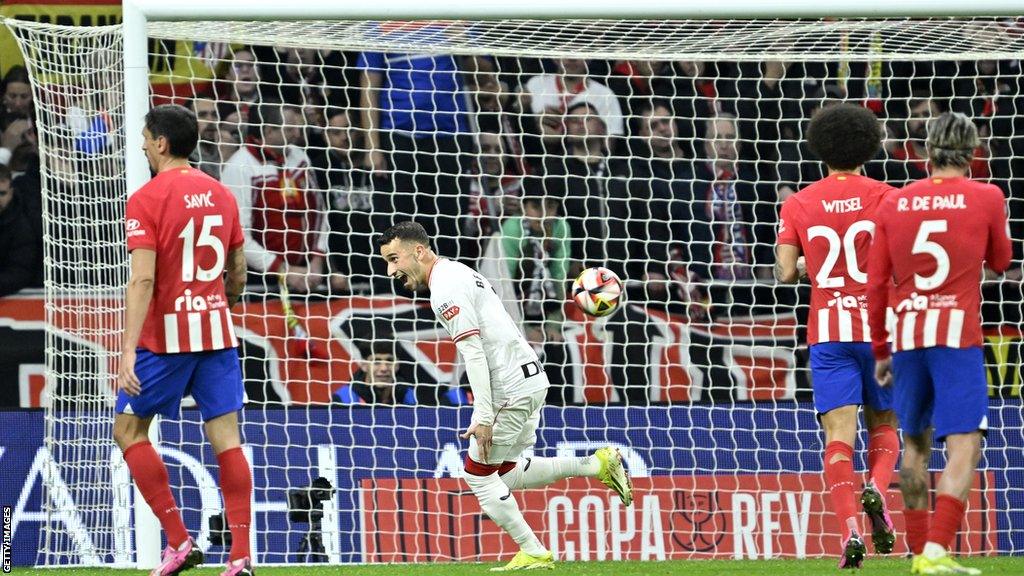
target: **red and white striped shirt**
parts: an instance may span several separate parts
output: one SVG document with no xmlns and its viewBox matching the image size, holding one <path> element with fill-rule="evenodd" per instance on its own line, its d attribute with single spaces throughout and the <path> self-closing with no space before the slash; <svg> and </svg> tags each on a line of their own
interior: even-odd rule
<svg viewBox="0 0 1024 576">
<path fill-rule="evenodd" d="M 807 187 L 787 199 L 782 207 L 777 243 L 795 245 L 801 249 L 812 285 L 807 335 L 808 345 L 826 342 L 870 342 L 866 302 L 867 286 L 867 261 L 874 228 L 873 217 L 880 202 L 893 189 L 886 184 L 863 176 L 843 173 L 831 175 Z"/>
<path fill-rule="evenodd" d="M 148 249 L 156 252 L 156 263 L 153 297 L 140 335 L 139 346 L 154 353 L 175 353 L 208 351 L 236 347 L 238 343 L 228 307 L 223 276 L 227 254 L 244 243 L 235 196 L 213 178 L 192 167 L 161 172 L 129 198 L 126 211 L 127 250 Z"/>
<path fill-rule="evenodd" d="M 981 346 L 983 342 L 980 317 L 980 284 L 983 263 L 999 274 L 1009 266 L 1012 252 L 1007 232 L 1007 217 L 1003 192 L 997 187 L 960 177 L 923 179 L 889 195 L 878 209 L 874 244 L 870 254 L 868 303 L 873 349 L 877 359 L 889 357 L 890 326 L 893 352 L 939 346 L 962 348 Z M 887 320 L 887 308 L 893 311 Z"/>
</svg>

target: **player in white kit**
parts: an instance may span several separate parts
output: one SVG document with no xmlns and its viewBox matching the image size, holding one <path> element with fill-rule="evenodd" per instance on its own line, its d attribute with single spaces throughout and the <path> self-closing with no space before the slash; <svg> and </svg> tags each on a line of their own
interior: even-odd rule
<svg viewBox="0 0 1024 576">
<path fill-rule="evenodd" d="M 466 480 L 484 512 L 516 541 L 521 549 L 506 566 L 492 569 L 496 571 L 522 570 L 551 567 L 554 561 L 553 554 L 545 548 L 525 521 L 511 490 L 540 487 L 565 478 L 581 476 L 594 477 L 616 492 L 626 507 L 632 503 L 632 485 L 618 449 L 606 446 L 585 457 L 519 458 L 523 450 L 534 445 L 541 412 L 549 382 L 536 354 L 520 332 L 487 279 L 463 264 L 437 256 L 429 246 L 429 238 L 424 228 L 414 222 L 403 222 L 391 227 L 378 238 L 380 253 L 387 263 L 387 274 L 414 292 L 429 290 L 431 307 L 454 341 L 463 359 L 474 398 L 474 411 L 471 425 L 461 437 L 471 441 L 465 463 Z"/>
</svg>

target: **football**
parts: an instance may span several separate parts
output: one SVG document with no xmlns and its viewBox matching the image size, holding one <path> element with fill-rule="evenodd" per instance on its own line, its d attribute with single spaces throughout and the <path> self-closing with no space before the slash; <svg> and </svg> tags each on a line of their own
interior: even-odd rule
<svg viewBox="0 0 1024 576">
<path fill-rule="evenodd" d="M 619 305 L 623 290 L 623 286 L 619 277 L 609 269 L 602 267 L 592 267 L 584 270 L 575 280 L 572 287 L 572 298 L 576 305 L 586 314 L 597 317 L 606 316 L 615 311 Z"/>
</svg>

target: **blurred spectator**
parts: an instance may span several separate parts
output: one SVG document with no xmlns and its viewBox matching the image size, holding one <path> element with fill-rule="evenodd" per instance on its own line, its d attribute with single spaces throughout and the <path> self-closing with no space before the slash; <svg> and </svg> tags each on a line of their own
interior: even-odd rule
<svg viewBox="0 0 1024 576">
<path fill-rule="evenodd" d="M 326 249 L 325 219 L 314 177 L 309 168 L 310 161 L 305 153 L 293 144 L 298 137 L 298 127 L 285 125 L 283 107 L 280 103 L 268 102 L 252 108 L 245 144 L 228 161 L 222 171 L 221 181 L 233 191 L 238 201 L 242 226 L 246 236 L 245 253 L 250 270 L 257 273 L 272 274 L 284 273 L 289 288 L 297 293 L 316 289 L 322 280 L 324 253 Z"/>
<path fill-rule="evenodd" d="M 30 133 L 33 129 L 34 108 L 29 76 L 27 70 L 22 66 L 13 66 L 2 79 L 3 109 L 0 118 L 0 164 L 9 165 L 18 148 L 23 148 L 34 135 Z"/>
<path fill-rule="evenodd" d="M 668 102 L 659 100 L 638 111 L 638 141 L 633 147 L 636 156 L 630 159 L 629 168 L 621 178 L 613 179 L 609 187 L 609 212 L 616 216 L 609 220 L 609 242 L 623 242 L 628 256 L 624 262 L 610 261 L 609 266 L 625 279 L 642 280 L 648 301 L 689 301 L 690 297 L 683 288 L 687 283 L 687 265 L 690 261 L 689 248 L 694 245 L 707 245 L 707 227 L 694 225 L 697 220 L 694 215 L 693 160 L 687 156 Z"/>
<path fill-rule="evenodd" d="M 522 304 L 524 328 L 524 334 L 529 342 L 562 341 L 561 331 L 564 318 L 565 287 L 568 276 L 570 237 L 567 221 L 558 215 L 559 202 L 554 198 L 544 196 L 540 189 L 522 199 L 523 215 L 508 218 L 501 226 L 501 240 L 510 276 L 515 282 L 518 299 Z"/>
<path fill-rule="evenodd" d="M 34 102 L 31 87 L 29 74 L 24 66 L 17 65 L 11 67 L 5 75 L 2 81 L 3 107 L 4 117 L 12 116 L 20 118 L 27 118 L 32 116 L 34 111 Z"/>
<path fill-rule="evenodd" d="M 492 235 L 500 231 L 503 220 L 518 213 L 523 178 L 511 167 L 515 162 L 505 151 L 506 141 L 499 134 L 492 132 L 482 132 L 478 134 L 479 151 L 475 173 L 468 178 L 468 198 L 467 215 L 461 228 L 465 241 L 462 253 L 465 259 L 474 260 L 482 254 L 482 247 Z"/>
<path fill-rule="evenodd" d="M 312 165 L 315 170 L 317 183 L 327 190 L 328 214 L 328 268 L 331 293 L 335 294 L 349 290 L 365 291 L 375 282 L 372 265 L 376 251 L 372 241 L 375 230 L 384 226 L 384 222 L 374 223 L 386 203 L 381 193 L 373 191 L 368 173 L 357 168 L 358 157 L 352 148 L 352 128 L 347 110 L 342 108 L 329 108 L 327 126 L 324 132 L 327 144 L 326 148 L 312 152 Z"/>
<path fill-rule="evenodd" d="M 538 151 L 532 150 L 528 152 L 528 158 L 535 153 L 553 152 L 552 146 L 567 134 L 566 115 L 571 107 L 581 101 L 587 101 L 603 124 L 606 136 L 621 137 L 625 131 L 622 109 L 614 93 L 606 86 L 589 77 L 587 60 L 575 58 L 555 59 L 556 72 L 552 74 L 542 74 L 532 77 L 525 85 L 523 110 L 529 110 L 537 125 L 537 132 L 545 142 L 544 148 Z"/>
<path fill-rule="evenodd" d="M 355 59 L 353 55 L 335 51 L 320 50 L 310 48 L 255 46 L 253 50 L 258 65 L 262 96 L 268 99 L 292 103 L 305 108 L 313 106 L 355 107 L 358 97 L 352 98 L 350 93 L 358 84 L 358 71 L 349 63 Z M 307 109 L 306 116 L 311 115 Z"/>
<path fill-rule="evenodd" d="M 616 63 L 607 84 L 617 95 L 628 118 L 636 122 L 643 111 L 650 108 L 653 99 L 665 102 L 675 118 L 680 142 L 689 157 L 694 156 L 693 141 L 698 135 L 698 127 L 702 132 L 704 121 L 714 115 L 718 101 L 730 103 L 735 101 L 734 65 L 727 63 L 711 63 L 696 61 L 681 60 L 677 61 L 620 61 Z"/>
<path fill-rule="evenodd" d="M 501 226 L 502 253 L 515 289 L 516 300 L 521 304 L 523 333 L 541 358 L 551 384 L 547 400 L 553 404 L 564 404 L 571 399 L 571 389 L 566 386 L 565 366 L 570 362 L 563 336 L 565 293 L 568 277 L 570 249 L 569 227 L 566 219 L 558 214 L 559 202 L 551 196 L 546 196 L 538 181 L 532 180 L 526 184 L 522 201 L 522 215 L 509 217 Z"/>
<path fill-rule="evenodd" d="M 20 198 L 14 194 L 11 171 L 6 166 L 0 166 L 0 296 L 5 296 L 16 292 L 26 287 L 39 285 L 42 273 L 42 259 L 31 221 Z"/>
<path fill-rule="evenodd" d="M 912 181 L 928 177 L 928 157 L 925 145 L 926 137 L 926 127 L 929 120 L 943 112 L 942 107 L 933 99 L 926 95 L 919 93 L 908 102 L 909 116 L 906 121 L 905 137 L 886 141 L 886 147 L 889 159 L 885 167 L 887 179 L 891 184 L 899 185 Z M 970 178 L 985 180 L 990 174 L 988 164 L 989 152 L 984 141 L 974 152 L 974 159 L 971 164 Z"/>
<path fill-rule="evenodd" d="M 566 157 L 546 157 L 543 183 L 546 193 L 561 201 L 564 215 L 569 223 L 572 246 L 573 265 L 570 275 L 574 275 L 582 266 L 603 265 L 608 261 L 623 261 L 628 256 L 623 252 L 610 253 L 606 250 L 608 235 L 608 219 L 612 216 L 608 208 L 608 184 L 612 171 L 609 155 L 606 127 L 603 118 L 587 99 L 581 97 L 568 107 L 564 120 L 566 129 L 565 139 Z"/>
<path fill-rule="evenodd" d="M 363 159 L 364 167 L 380 177 L 390 174 L 392 212 L 396 221 L 414 218 L 435 238 L 439 252 L 454 257 L 459 257 L 459 223 L 462 212 L 461 176 L 462 168 L 461 155 L 469 150 L 467 107 L 459 61 L 451 55 L 363 52 L 358 59 L 358 68 L 362 70 L 361 125 L 364 130 L 366 154 Z M 465 61 L 467 70 L 471 72 L 491 65 L 482 58 Z M 428 41 L 434 30 L 428 26 L 417 28 L 414 32 L 418 41 Z"/>
<path fill-rule="evenodd" d="M 226 113 L 221 112 L 220 121 L 231 124 L 237 122 L 240 130 L 244 132 L 244 125 L 249 122 L 249 108 L 260 101 L 259 86 L 260 79 L 257 70 L 256 58 L 252 49 L 247 47 L 234 50 L 231 55 L 231 59 L 225 61 L 219 66 L 217 77 L 212 86 L 212 98 L 228 106 L 230 110 Z"/>
<path fill-rule="evenodd" d="M 717 280 L 751 280 L 754 276 L 753 236 L 750 223 L 754 221 L 750 208 L 759 200 L 756 173 L 752 162 L 740 159 L 741 142 L 738 138 L 736 117 L 724 113 L 707 121 L 702 155 L 695 164 L 695 188 L 696 200 L 704 205 L 703 221 L 709 222 L 712 242 L 709 247 L 694 247 L 702 251 L 711 248 L 698 259 L 698 265 L 707 264 L 706 270 L 700 276 Z"/>
<path fill-rule="evenodd" d="M 354 373 L 350 383 L 343 385 L 334 392 L 335 404 L 412 405 L 462 405 L 469 404 L 469 400 L 464 391 L 457 387 L 445 388 L 437 386 L 405 384 L 397 382 L 398 362 L 390 342 L 375 342 L 370 351 L 359 364 L 359 370 Z"/>
<path fill-rule="evenodd" d="M 190 159 L 196 168 L 216 179 L 220 178 L 221 167 L 237 150 L 241 142 L 236 129 L 220 122 L 220 112 L 217 101 L 209 98 L 197 97 L 190 100 L 190 105 L 197 117 L 200 139 L 197 146 Z"/>
</svg>

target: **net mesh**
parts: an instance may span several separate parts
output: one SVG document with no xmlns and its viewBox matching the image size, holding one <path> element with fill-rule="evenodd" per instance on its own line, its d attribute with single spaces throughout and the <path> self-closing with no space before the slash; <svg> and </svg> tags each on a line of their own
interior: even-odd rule
<svg viewBox="0 0 1024 576">
<path fill-rule="evenodd" d="M 46 461 L 37 462 L 48 492 L 40 512 L 44 527 L 38 560 L 40 564 L 88 563 L 98 565 L 110 559 L 116 540 L 128 534 L 117 534 L 112 518 L 116 508 L 128 502 L 113 499 L 111 457 L 114 447 L 111 432 L 114 380 L 122 323 L 123 303 L 121 298 L 128 271 L 124 242 L 123 207 L 125 192 L 123 142 L 115 127 L 123 125 L 123 106 L 118 91 L 123 89 L 122 37 L 117 28 L 48 30 L 27 26 L 13 29 L 25 55 L 32 82 L 37 117 L 36 132 L 42 165 L 41 176 L 46 300 Z M 74 519 L 64 516 L 71 508 L 79 513 Z"/>
<path fill-rule="evenodd" d="M 621 446 L 638 487 L 638 501 L 627 510 L 591 482 L 578 480 L 526 492 L 519 501 L 542 541 L 566 559 L 834 556 L 840 544 L 821 478 L 822 441 L 810 396 L 804 335 L 807 290 L 770 281 L 778 206 L 785 197 L 822 176 L 803 141 L 808 117 L 829 101 L 854 101 L 874 109 L 889 130 L 884 152 L 867 166 L 867 174 L 897 186 L 925 175 L 919 140 L 925 119 L 943 109 L 964 111 L 976 119 L 985 139 L 972 173 L 1008 193 L 1013 238 L 1020 238 L 1022 153 L 1021 28 L 1017 18 L 958 19 L 934 18 L 820 21 L 150 22 L 151 101 L 187 103 L 198 113 L 201 135 L 194 163 L 232 188 L 242 207 L 250 275 L 243 303 L 235 311 L 248 397 L 243 429 L 255 482 L 253 543 L 258 563 L 497 560 L 516 550 L 480 512 L 462 483 L 461 430 L 469 423 L 467 387 L 453 347 L 432 314 L 387 278 L 370 239 L 393 222 L 414 218 L 428 228 L 440 254 L 474 265 L 491 281 L 539 354 L 553 384 L 534 455 L 582 455 L 606 444 Z M 45 202 L 50 403 L 46 434 L 57 473 L 48 483 L 40 564 L 130 562 L 132 555 L 126 472 L 108 438 L 127 260 L 123 245 L 124 171 L 121 29 L 62 28 L 10 21 L 33 75 Z M 1008 277 L 984 283 L 987 362 L 993 400 L 983 470 L 974 483 L 959 551 L 972 554 L 1021 552 L 1021 445 L 1019 260 Z M 216 485 L 216 460 L 203 443 L 199 413 L 186 409 L 180 419 L 161 422 L 161 444 L 186 521 L 213 562 L 224 549 L 222 532 L 210 527 L 222 508 Z M 566 303 L 565 289 L 580 268 L 606 265 L 624 280 L 626 301 L 609 319 L 593 320 Z M 381 352 L 396 357 L 396 387 L 375 389 L 372 357 Z M 324 496 L 323 517 L 291 513 L 296 499 Z M 274 162 L 262 162 L 263 144 L 289 144 Z M 337 489 L 321 494 L 306 491 L 320 475 Z"/>
</svg>

